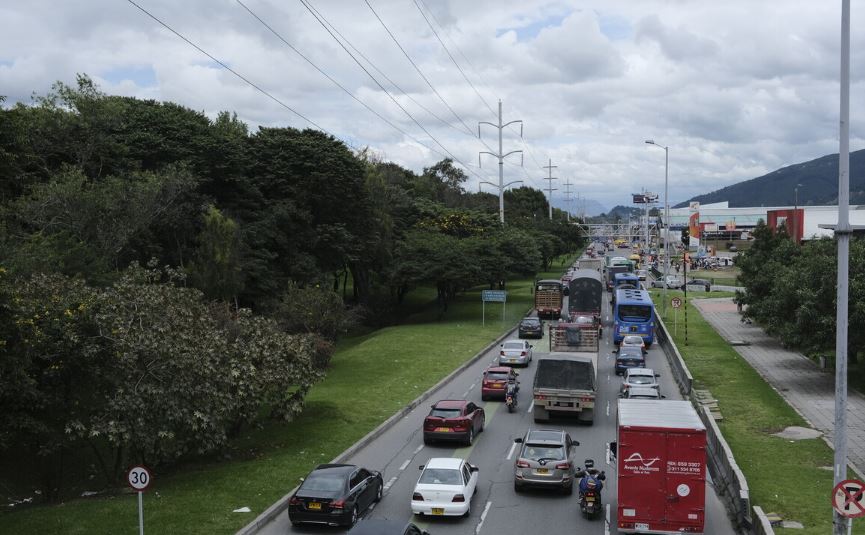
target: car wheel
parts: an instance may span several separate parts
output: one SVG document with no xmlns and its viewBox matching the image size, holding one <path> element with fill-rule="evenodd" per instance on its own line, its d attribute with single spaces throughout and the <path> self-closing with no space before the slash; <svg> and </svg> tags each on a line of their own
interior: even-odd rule
<svg viewBox="0 0 865 535">
<path fill-rule="evenodd" d="M 569 496 L 573 494 L 573 482 L 571 485 L 567 486 L 564 490 L 564 494 Z"/>
<path fill-rule="evenodd" d="M 474 430 L 473 428 L 469 430 L 469 432 L 468 437 L 466 442 L 469 447 L 473 444 L 474 436 Z"/>
<path fill-rule="evenodd" d="M 518 493 L 522 492 L 522 488 L 515 480 L 514 485 L 514 491 Z"/>
<path fill-rule="evenodd" d="M 487 396 L 483 394 L 481 395 L 481 399 L 482 401 L 486 401 L 488 400 L 488 396 Z"/>
<path fill-rule="evenodd" d="M 463 514 L 463 517 L 469 517 L 471 514 L 471 499 L 469 499 L 467 511 Z"/>
<path fill-rule="evenodd" d="M 434 442 L 430 439 L 426 437 L 424 437 L 423 441 L 425 445 L 429 446 L 430 445 Z"/>
<path fill-rule="evenodd" d="M 374 501 L 377 503 L 381 501 L 383 496 L 383 484 L 380 480 L 379 485 L 377 491 L 376 496 Z"/>
</svg>

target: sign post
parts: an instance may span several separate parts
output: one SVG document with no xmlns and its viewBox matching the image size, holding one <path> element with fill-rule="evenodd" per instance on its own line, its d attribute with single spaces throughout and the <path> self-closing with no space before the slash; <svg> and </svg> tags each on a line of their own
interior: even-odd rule
<svg viewBox="0 0 865 535">
<path fill-rule="evenodd" d="M 674 310 L 674 335 L 677 335 L 677 312 L 679 308 L 680 308 L 682 304 L 682 300 L 678 297 L 673 297 L 671 300 L 671 305 Z"/>
<path fill-rule="evenodd" d="M 152 479 L 149 470 L 142 466 L 135 466 L 129 470 L 127 477 L 127 481 L 130 487 L 137 491 L 138 497 L 139 527 L 139 535 L 144 535 L 143 512 L 143 491 L 147 489 L 150 484 Z"/>
<path fill-rule="evenodd" d="M 482 290 L 482 325 L 485 325 L 485 302 L 501 302 L 503 305 L 502 320 L 505 321 L 507 291 L 501 290 Z"/>
</svg>

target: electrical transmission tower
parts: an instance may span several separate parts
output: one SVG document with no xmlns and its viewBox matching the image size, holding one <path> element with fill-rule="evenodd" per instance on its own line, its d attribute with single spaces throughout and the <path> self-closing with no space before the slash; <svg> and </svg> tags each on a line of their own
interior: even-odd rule
<svg viewBox="0 0 865 535">
<path fill-rule="evenodd" d="M 553 166 L 549 158 L 547 167 L 546 165 L 541 168 L 547 169 L 549 176 L 543 179 L 550 181 L 548 183 L 548 199 L 549 215 L 549 219 L 552 220 L 552 192 L 557 190 L 557 188 L 552 188 L 552 180 L 557 180 L 558 178 L 552 176 L 552 169 L 557 168 L 557 166 Z"/>
<path fill-rule="evenodd" d="M 503 170 L 504 158 L 512 154 L 519 153 L 522 155 L 523 150 L 514 150 L 503 154 L 502 141 L 503 128 L 515 123 L 520 123 L 521 128 L 520 133 L 520 137 L 522 137 L 523 120 L 515 120 L 502 124 L 502 103 L 499 99 L 498 106 L 498 124 L 483 121 L 478 123 L 478 137 L 481 137 L 480 125 L 485 124 L 498 129 L 498 153 L 486 151 L 480 151 L 478 160 L 481 167 L 481 154 L 488 154 L 497 158 L 499 167 L 499 183 L 495 184 L 491 182 L 484 181 L 483 183 L 489 184 L 499 189 L 499 212 L 501 224 L 504 224 L 504 205 L 503 198 L 504 190 L 509 186 L 518 183 L 522 183 L 521 179 L 504 184 L 503 175 Z M 523 164 L 522 157 L 521 158 L 521 167 Z"/>
<path fill-rule="evenodd" d="M 569 223 L 570 219 L 571 203 L 572 201 L 570 188 L 572 184 L 569 179 L 563 184 L 566 188 L 565 193 L 566 197 L 565 200 L 567 207 L 567 220 Z"/>
</svg>

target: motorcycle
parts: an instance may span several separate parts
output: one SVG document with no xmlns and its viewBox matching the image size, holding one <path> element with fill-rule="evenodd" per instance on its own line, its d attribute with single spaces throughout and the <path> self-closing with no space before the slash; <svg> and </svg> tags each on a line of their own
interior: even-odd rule
<svg viewBox="0 0 865 535">
<path fill-rule="evenodd" d="M 518 403 L 517 396 L 517 390 L 516 385 L 509 385 L 506 391 L 505 402 L 509 412 L 513 412 L 516 408 Z"/>
<path fill-rule="evenodd" d="M 592 518 L 600 512 L 602 508 L 601 497 L 601 491 L 603 487 L 603 482 L 606 478 L 604 471 L 594 468 L 594 461 L 591 459 L 586 459 L 584 469 L 576 474 L 580 477 L 579 484 L 579 502 L 581 513 L 588 518 Z"/>
</svg>

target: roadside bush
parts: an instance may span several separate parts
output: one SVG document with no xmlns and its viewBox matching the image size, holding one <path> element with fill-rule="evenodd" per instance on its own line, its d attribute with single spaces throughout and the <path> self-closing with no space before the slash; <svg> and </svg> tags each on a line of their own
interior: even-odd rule
<svg viewBox="0 0 865 535">
<path fill-rule="evenodd" d="M 320 285 L 302 287 L 294 282 L 289 282 L 281 297 L 273 315 L 284 330 L 290 333 L 313 333 L 333 342 L 339 334 L 344 333 L 356 325 L 359 319 L 357 310 L 345 306 L 341 297 L 335 292 Z"/>
</svg>

